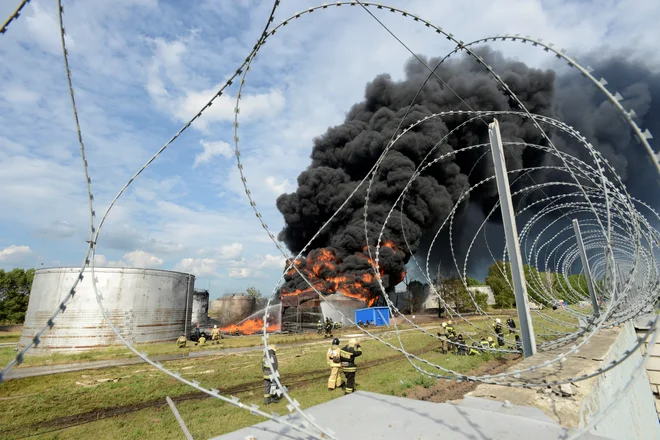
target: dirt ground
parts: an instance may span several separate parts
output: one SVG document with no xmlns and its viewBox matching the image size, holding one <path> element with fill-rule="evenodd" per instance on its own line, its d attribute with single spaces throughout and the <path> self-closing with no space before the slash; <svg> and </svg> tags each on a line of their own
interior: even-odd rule
<svg viewBox="0 0 660 440">
<path fill-rule="evenodd" d="M 410 389 L 406 393 L 408 398 L 433 402 L 444 402 L 462 399 L 466 393 L 474 390 L 480 384 L 472 382 L 438 381 L 437 383 L 427 388 L 421 385 Z M 478 376 L 488 374 L 497 374 L 502 372 L 522 359 L 522 356 L 512 355 L 509 356 L 491 360 L 475 370 L 470 372 L 471 375 Z"/>
</svg>

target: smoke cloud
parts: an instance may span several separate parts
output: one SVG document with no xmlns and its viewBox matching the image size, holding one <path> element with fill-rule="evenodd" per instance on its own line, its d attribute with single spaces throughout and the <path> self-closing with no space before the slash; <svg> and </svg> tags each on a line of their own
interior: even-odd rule
<svg viewBox="0 0 660 440">
<path fill-rule="evenodd" d="M 405 78 L 397 83 L 384 73 L 366 85 L 364 101 L 353 105 L 342 124 L 331 128 L 313 141 L 310 166 L 298 176 L 296 192 L 282 195 L 277 199 L 277 207 L 284 217 L 285 225 L 278 237 L 296 254 L 340 206 L 374 164 L 395 132 L 413 98 L 428 75 L 428 70 L 414 58 L 405 65 Z M 582 132 L 616 169 L 620 176 L 636 190 L 648 183 L 649 165 L 640 146 L 634 145 L 633 134 L 602 94 L 585 79 L 572 71 L 558 76 L 554 71 L 531 68 L 484 47 L 478 52 L 500 75 L 531 113 L 546 115 L 562 120 Z M 337 258 L 339 273 L 364 272 L 370 263 L 363 258 L 367 245 L 373 246 L 388 212 L 419 164 L 443 136 L 467 119 L 464 115 L 448 118 L 435 118 L 419 126 L 401 138 L 380 165 L 369 199 L 369 232 L 371 243 L 365 243 L 363 218 L 365 189 L 361 189 L 329 226 L 316 238 L 309 250 L 328 248 Z M 383 249 L 381 272 L 388 286 L 398 283 L 411 255 L 425 253 L 438 226 L 447 216 L 464 190 L 492 174 L 492 160 L 481 149 L 450 156 L 427 169 L 413 184 L 407 194 L 402 216 L 398 207 L 385 228 L 383 239 L 394 245 Z M 429 114 L 451 110 L 520 110 L 484 69 L 471 58 L 463 57 L 442 64 L 436 71 L 454 92 L 434 77 L 428 81 L 401 127 L 406 127 Z M 634 108 L 640 119 L 640 126 L 653 130 L 660 122 L 650 116 L 660 111 L 660 77 L 621 58 L 591 64 L 624 96 L 626 108 Z M 467 247 L 476 227 L 497 201 L 495 181 L 472 192 L 468 203 L 462 203 L 458 219 L 465 221 L 465 228 L 455 228 L 454 239 L 459 247 Z M 488 142 L 487 125 L 480 121 L 464 127 L 431 153 L 430 160 L 470 145 Z M 544 140 L 530 121 L 514 116 L 499 118 L 503 139 L 544 145 Z M 551 163 L 551 158 L 532 148 L 506 149 L 507 166 L 512 169 Z M 591 162 L 585 150 L 558 134 L 550 132 L 554 143 L 561 149 Z M 446 236 L 436 247 L 432 264 L 453 265 Z M 548 172 L 536 172 L 528 178 L 537 182 L 567 178 Z M 471 254 L 478 260 L 490 261 L 484 245 L 475 247 Z M 294 275 L 287 277 L 285 288 L 302 287 Z M 436 66 L 439 58 L 424 59 L 429 66 Z M 522 180 L 517 185 L 530 185 L 530 181 Z"/>
</svg>

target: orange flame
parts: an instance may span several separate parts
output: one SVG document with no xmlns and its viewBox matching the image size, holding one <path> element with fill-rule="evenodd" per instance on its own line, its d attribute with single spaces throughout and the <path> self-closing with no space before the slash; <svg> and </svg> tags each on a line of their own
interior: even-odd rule
<svg viewBox="0 0 660 440">
<path fill-rule="evenodd" d="M 307 287 L 299 289 L 282 288 L 281 297 L 289 297 L 304 294 L 313 294 L 315 289 L 324 294 L 340 293 L 345 296 L 364 301 L 370 306 L 374 304 L 378 297 L 372 291 L 376 276 L 372 271 L 359 274 L 348 273 L 334 276 L 329 276 L 327 272 L 334 273 L 341 262 L 331 249 L 321 248 L 309 254 L 305 260 L 298 260 L 294 262 L 298 269 L 303 272 L 314 288 Z M 376 268 L 376 262 L 363 253 L 355 252 L 355 256 L 367 260 L 372 268 Z M 404 271 L 399 279 L 390 279 L 390 285 L 395 285 L 402 281 L 405 276 Z M 397 251 L 396 245 L 391 242 L 385 242 L 381 245 Z M 292 268 L 287 271 L 286 276 L 291 277 L 296 276 L 296 270 Z M 378 270 L 381 277 L 385 275 L 383 268 L 379 266 Z M 366 246 L 362 249 L 366 252 Z"/>
<path fill-rule="evenodd" d="M 257 333 L 261 333 L 263 330 L 263 318 L 254 318 L 245 320 L 239 324 L 231 325 L 221 328 L 221 332 L 230 333 L 234 333 L 237 329 L 241 334 L 248 335 Z M 280 330 L 280 325 L 276 323 L 274 324 L 269 324 L 266 329 L 267 332 L 274 332 Z"/>
</svg>

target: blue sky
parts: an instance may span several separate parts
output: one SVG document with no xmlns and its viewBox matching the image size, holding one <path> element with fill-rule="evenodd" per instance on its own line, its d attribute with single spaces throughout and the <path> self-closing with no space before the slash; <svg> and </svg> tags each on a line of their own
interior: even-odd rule
<svg viewBox="0 0 660 440">
<path fill-rule="evenodd" d="M 250 51 L 272 6 L 271 1 L 215 0 L 184 2 L 149 0 L 85 1 L 64 1 L 71 69 L 92 180 L 96 212 L 100 214 L 131 175 L 205 104 Z M 236 89 L 235 85 L 143 173 L 110 214 L 97 251 L 97 264 L 161 268 L 195 273 L 200 287 L 210 287 L 213 297 L 254 285 L 268 295 L 280 276 L 284 260 L 256 220 L 241 185 L 233 155 L 233 111 Z M 79 265 L 84 254 L 88 220 L 85 187 L 59 42 L 56 1 L 32 1 L 0 41 L 0 268 Z M 348 107 L 362 98 L 365 83 L 384 71 L 399 79 L 408 54 L 359 7 L 330 8 L 292 22 L 270 39 L 251 69 L 243 95 L 239 135 L 248 185 L 271 230 L 278 233 L 283 223 L 274 201 L 281 192 L 294 190 L 296 176 L 308 165 L 313 137 L 341 122 Z M 529 34 L 551 41 L 577 55 L 597 50 L 619 51 L 627 47 L 633 57 L 658 66 L 653 32 L 660 8 L 651 1 L 572 2 L 525 0 L 440 2 L 392 0 L 388 3 L 417 13 L 449 30 L 464 41 L 505 33 Z M 450 43 L 412 21 L 383 12 L 378 15 L 416 52 L 433 56 L 451 51 Z M 553 57 L 521 44 L 499 43 L 493 47 L 536 66 L 553 66 Z M 275 24 L 316 2 L 286 0 L 276 14 Z M 0 17 L 7 17 L 19 2 L 0 1 Z"/>
</svg>

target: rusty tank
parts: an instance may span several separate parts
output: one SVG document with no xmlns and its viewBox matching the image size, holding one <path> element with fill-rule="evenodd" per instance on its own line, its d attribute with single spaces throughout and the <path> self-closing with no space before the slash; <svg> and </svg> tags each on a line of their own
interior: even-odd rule
<svg viewBox="0 0 660 440">
<path fill-rule="evenodd" d="M 95 269 L 98 288 L 111 321 L 125 338 L 133 344 L 140 343 L 174 341 L 183 333 L 190 333 L 195 275 L 164 270 L 104 267 Z M 54 327 L 42 334 L 40 344 L 32 350 L 38 352 L 83 350 L 122 344 L 103 317 L 96 300 L 91 280 L 91 268 L 83 272 L 84 277 L 77 287 L 75 296 L 67 304 L 66 310 L 56 318 Z M 36 270 L 19 347 L 24 347 L 45 324 L 53 312 L 68 293 L 79 272 L 79 268 L 47 268 Z"/>
<path fill-rule="evenodd" d="M 212 301 L 210 301 L 208 314 L 213 319 L 223 326 L 237 323 L 251 315 L 256 310 L 256 302 L 255 298 L 245 295 L 236 294 L 234 295 L 228 295 Z"/>
</svg>

